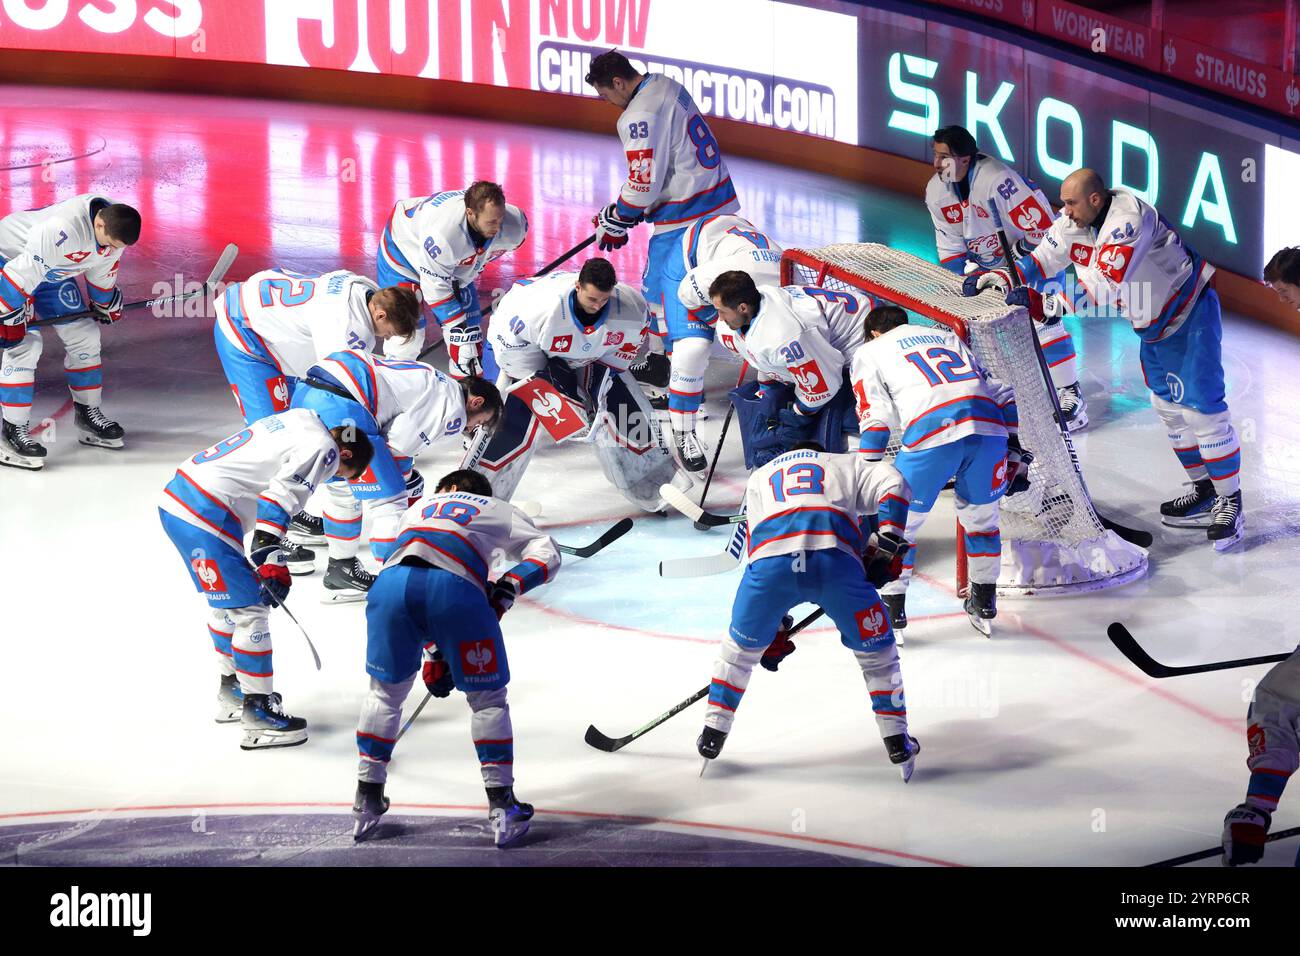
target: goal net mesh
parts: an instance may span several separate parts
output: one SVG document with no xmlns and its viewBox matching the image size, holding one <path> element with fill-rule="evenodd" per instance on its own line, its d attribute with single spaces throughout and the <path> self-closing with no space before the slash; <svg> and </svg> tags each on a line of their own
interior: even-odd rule
<svg viewBox="0 0 1300 956">
<path fill-rule="evenodd" d="M 962 296 L 962 278 L 932 263 L 881 244 L 836 244 L 816 249 L 786 251 L 782 265 L 782 283 L 866 292 L 879 304 L 890 303 L 906 308 L 913 323 L 947 326 L 964 339 L 990 375 L 1014 389 L 1018 411 L 1020 444 L 1033 454 L 1029 490 L 1002 499 L 1000 522 L 1003 552 L 999 589 L 1004 592 L 1030 593 L 1042 590 L 1089 590 L 1126 582 L 1146 572 L 1146 553 L 1103 527 L 1056 421 L 1053 395 L 1048 391 L 1036 353 L 1038 345 L 1027 309 L 1009 306 L 992 290 L 975 297 Z M 891 457 L 899 448 L 896 434 L 888 447 Z M 958 567 L 959 586 L 965 584 L 964 567 Z"/>
</svg>

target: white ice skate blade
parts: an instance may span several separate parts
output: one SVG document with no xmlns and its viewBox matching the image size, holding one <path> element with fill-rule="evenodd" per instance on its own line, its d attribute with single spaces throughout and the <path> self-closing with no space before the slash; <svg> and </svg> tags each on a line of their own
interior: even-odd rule
<svg viewBox="0 0 1300 956">
<path fill-rule="evenodd" d="M 229 708 L 219 706 L 214 721 L 220 724 L 232 723 L 241 721 L 242 717 L 242 704 Z"/>
<path fill-rule="evenodd" d="M 25 456 L 16 454 L 2 442 L 0 442 L 0 464 L 29 470 L 42 470 L 44 465 L 44 459 Z"/>
<path fill-rule="evenodd" d="M 270 731 L 246 730 L 240 746 L 242 750 L 251 750 L 295 746 L 305 743 L 307 739 L 306 729 L 297 732 L 283 733 Z"/>
<path fill-rule="evenodd" d="M 79 442 L 84 445 L 101 447 L 113 449 L 119 449 L 124 447 L 124 439 L 103 439 L 88 433 L 79 431 L 78 436 Z"/>
<path fill-rule="evenodd" d="M 1237 532 L 1231 537 L 1214 541 L 1214 550 L 1221 553 L 1232 549 L 1242 541 L 1244 536 L 1244 525 L 1239 525 Z"/>
<path fill-rule="evenodd" d="M 992 621 L 981 618 L 976 614 L 972 614 L 968 612 L 968 618 L 972 626 L 986 637 L 992 637 Z"/>
<path fill-rule="evenodd" d="M 323 533 L 319 535 L 291 528 L 284 537 L 291 542 L 303 545 L 316 545 L 323 546 L 327 544 L 326 538 Z"/>
<path fill-rule="evenodd" d="M 510 821 L 503 809 L 497 809 L 490 812 L 489 821 L 493 831 L 495 846 L 500 849 L 504 849 L 513 845 L 528 832 L 530 824 L 529 820 Z"/>
<path fill-rule="evenodd" d="M 1088 426 L 1089 422 L 1086 412 L 1078 415 L 1073 419 L 1067 423 L 1067 430 L 1072 433 L 1082 430 Z"/>
<path fill-rule="evenodd" d="M 898 768 L 903 781 L 906 785 L 912 775 L 915 767 L 915 756 L 902 764 L 898 765 Z"/>
<path fill-rule="evenodd" d="M 1162 524 L 1168 527 L 1184 529 L 1207 529 L 1211 523 L 1211 516 L 1209 510 L 1203 514 L 1191 517 L 1180 517 L 1162 516 L 1161 520 Z"/>
<path fill-rule="evenodd" d="M 334 604 L 357 603 L 366 601 L 368 597 L 368 591 L 364 591 L 348 588 L 347 589 L 333 590 L 327 589 L 322 593 L 321 604 Z"/>
</svg>

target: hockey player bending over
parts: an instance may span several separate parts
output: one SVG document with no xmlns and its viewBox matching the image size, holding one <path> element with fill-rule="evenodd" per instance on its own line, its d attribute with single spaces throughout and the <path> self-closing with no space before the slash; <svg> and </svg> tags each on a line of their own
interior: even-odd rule
<svg viewBox="0 0 1300 956">
<path fill-rule="evenodd" d="M 527 831 L 534 808 L 514 797 L 512 729 L 506 687 L 511 676 L 499 621 L 518 596 L 554 579 L 562 561 L 554 542 L 508 502 L 494 497 L 489 481 L 476 471 L 458 470 L 443 476 L 435 492 L 423 498 L 403 516 L 394 550 L 373 585 L 367 607 L 367 669 L 371 683 L 358 723 L 359 778 L 354 805 L 354 840 L 366 837 L 390 804 L 383 791 L 400 724 L 402 705 L 421 668 L 421 651 L 438 651 L 425 667 L 425 681 L 434 696 L 447 698 L 453 688 L 464 693 L 471 712 L 471 735 L 478 757 L 490 808 L 489 817 L 497 847 L 509 846 Z M 493 581 L 488 577 L 493 556 L 501 553 L 518 562 Z"/>
<path fill-rule="evenodd" d="M 1016 406 L 1010 389 L 991 379 L 957 335 L 947 328 L 909 325 L 907 312 L 894 304 L 872 308 L 864 322 L 868 342 L 855 353 L 852 366 L 853 391 L 857 398 L 860 427 L 860 457 L 868 461 L 882 461 L 892 432 L 899 431 L 901 446 L 894 463 L 912 490 L 904 536 L 913 547 L 898 579 L 882 589 L 894 629 L 901 634 L 906 625 L 905 597 L 915 561 L 915 544 L 919 531 L 945 484 L 954 478 L 957 517 L 962 530 L 970 584 L 964 606 L 974 626 L 987 635 L 996 612 L 995 590 L 1000 567 L 999 501 L 1009 488 L 1026 488 L 1029 457 L 1018 447 Z"/>
<path fill-rule="evenodd" d="M 1240 447 L 1226 403 L 1221 350 L 1222 331 L 1219 300 L 1211 281 L 1215 268 L 1186 246 L 1154 208 L 1126 189 L 1108 189 L 1099 174 L 1086 167 L 1068 175 L 1060 187 L 1063 212 L 1034 251 L 1015 263 L 1031 290 L 1042 289 L 1071 262 L 1083 291 L 1074 298 L 1090 300 L 1092 310 L 1113 309 L 1130 322 L 1141 340 L 1139 356 L 1153 406 L 1164 423 L 1175 454 L 1191 481 L 1192 491 L 1161 504 L 1162 522 L 1173 527 L 1204 527 L 1216 550 L 1228 550 L 1242 539 L 1244 528 L 1240 482 Z M 1029 287 L 1009 291 L 1006 302 L 1040 311 Z"/>
<path fill-rule="evenodd" d="M 1225 816 L 1223 834 L 1224 864 L 1231 866 L 1258 862 L 1262 857 L 1271 819 L 1289 779 L 1300 767 L 1300 648 L 1290 657 L 1274 666 L 1257 685 L 1247 715 L 1248 768 L 1251 772 L 1245 801 Z M 1296 863 L 1300 867 L 1300 853 Z"/>
<path fill-rule="evenodd" d="M 741 432 L 746 467 L 752 470 L 803 440 L 816 440 L 831 452 L 843 452 L 847 446 L 846 435 L 857 434 L 858 426 L 847 375 L 851 356 L 863 342 L 862 317 L 873 302 L 865 295 L 816 287 L 788 286 L 758 286 L 746 271 L 722 272 L 710 285 L 708 294 L 725 329 L 720 330 L 720 342 L 749 363 L 758 373 L 757 381 L 731 391 Z"/>
<path fill-rule="evenodd" d="M 908 545 L 899 537 L 907 513 L 908 486 L 900 472 L 886 462 L 869 462 L 859 456 L 827 454 L 813 441 L 774 459 L 750 475 L 745 496 L 749 528 L 749 561 L 736 594 L 728 636 L 723 639 L 713 672 L 703 732 L 696 743 L 700 755 L 710 761 L 720 754 L 754 667 L 774 643 L 787 654 L 794 646 L 780 647 L 781 633 L 790 626 L 782 616 L 804 601 L 821 606 L 840 631 L 841 643 L 853 653 L 864 675 L 875 719 L 891 763 L 898 765 L 905 783 L 910 778 L 920 745 L 908 733 L 904 693 L 895 636 L 876 588 L 899 574 Z M 878 516 L 879 528 L 864 560 L 861 554 L 869 530 L 863 523 Z"/>
<path fill-rule="evenodd" d="M 284 525 L 317 486 L 337 475 L 354 479 L 367 469 L 373 452 L 368 438 L 354 427 L 328 427 L 313 410 L 295 409 L 262 419 L 182 463 L 165 489 L 158 509 L 164 529 L 185 562 L 196 589 L 206 597 L 211 611 L 210 632 L 221 674 L 216 722 L 243 722 L 243 750 L 302 744 L 307 738 L 306 720 L 285 713 L 279 693 L 273 692 L 272 644 L 267 611 L 284 600 L 292 584 L 279 543 Z M 253 530 L 249 558 L 245 555 L 244 536 Z"/>
<path fill-rule="evenodd" d="M 41 332 L 26 327 L 33 317 L 55 321 L 54 328 L 65 347 L 64 370 L 75 407 L 75 421 L 81 443 L 110 448 L 123 447 L 124 429 L 102 414 L 101 324 L 113 324 L 122 317 L 123 295 L 116 283 L 123 249 L 139 240 L 142 218 L 133 207 L 87 193 L 37 210 L 15 212 L 0 220 L 0 352 L 3 356 L 5 378 L 0 387 L 0 404 L 3 408 L 3 430 L 0 436 L 0 464 L 40 470 L 48 451 L 29 434 L 36 370 L 43 348 Z M 87 297 L 94 316 L 58 321 L 86 310 Z M 75 278 L 82 275 L 88 295 L 84 298 Z"/>
<path fill-rule="evenodd" d="M 534 378 L 546 384 L 546 393 L 515 393 L 506 398 L 502 420 L 476 467 L 491 478 L 497 497 L 511 499 L 540 439 L 540 416 L 551 425 L 571 421 L 591 425 L 585 436 L 593 445 L 605 475 L 632 503 L 649 512 L 665 508 L 657 489 L 672 480 L 690 481 L 678 473 L 668 450 L 662 445 L 648 400 L 626 370 L 642 346 L 647 330 L 645 301 L 635 289 L 618 281 L 609 261 L 596 257 L 586 262 L 579 273 L 557 272 L 540 279 L 518 281 L 499 302 L 490 322 L 489 335 L 504 375 L 516 381 Z"/>
<path fill-rule="evenodd" d="M 745 271 L 758 285 L 779 285 L 782 248 L 746 220 L 734 215 L 718 215 L 699 220 L 681 233 L 680 257 L 674 256 L 665 268 L 665 286 L 676 286 L 676 295 L 665 295 L 664 306 L 667 327 L 674 331 L 668 406 L 677 454 L 684 468 L 692 473 L 702 471 L 706 466 L 704 446 L 695 435 L 695 422 L 703 399 L 704 376 L 715 335 L 716 313 L 707 293 L 714 279 L 725 271 Z"/>
<path fill-rule="evenodd" d="M 497 184 L 479 180 L 466 188 L 397 201 L 380 241 L 377 262 L 377 277 L 380 284 L 409 286 L 432 311 L 448 349 L 450 374 L 456 378 L 479 374 L 493 381 L 498 373 L 489 350 L 482 353 L 481 311 L 476 283 L 488 264 L 522 246 L 528 230 L 527 218 L 519 207 L 506 203 L 502 188 Z M 385 342 L 385 353 L 392 357 L 417 359 L 424 348 L 426 322 L 422 315 L 415 335 L 400 344 Z"/>
<path fill-rule="evenodd" d="M 334 353 L 310 369 L 295 392 L 294 406 L 317 407 L 318 402 L 332 403 L 337 396 L 357 402 L 374 418 L 374 440 L 384 442 L 402 482 L 389 482 L 399 491 L 383 496 L 375 471 L 353 482 L 336 479 L 325 484 L 328 497 L 320 536 L 310 535 L 299 518 L 290 525 L 289 539 L 302 544 L 326 544 L 329 563 L 323 583 L 326 603 L 343 603 L 363 600 L 375 577 L 357 560 L 363 521 L 363 498 L 370 500 L 372 553 L 381 563 L 392 550 L 394 535 L 402 513 L 423 494 L 423 479 L 414 467 L 414 458 L 436 444 L 460 446 L 463 433 L 495 424 L 503 405 L 495 386 L 475 376 L 454 380 L 423 362 L 384 358 L 354 349 Z"/>
<path fill-rule="evenodd" d="M 1014 255 L 1023 256 L 1038 246 L 1054 218 L 1050 202 L 1039 187 L 999 160 L 979 152 L 974 137 L 962 126 L 947 126 L 934 131 L 933 165 L 937 173 L 927 184 L 925 200 L 933 222 L 940 265 L 959 275 L 968 273 L 976 277 L 989 270 L 1005 270 L 1007 265 L 989 208 L 997 207 Z M 1073 431 L 1087 426 L 1086 404 L 1079 385 L 1075 348 L 1069 332 L 1060 320 L 1067 302 L 1063 294 L 1044 297 L 1044 315 L 1033 325 L 1048 365 L 1067 427 Z M 1063 273 L 1052 277 L 1060 289 Z"/>
<path fill-rule="evenodd" d="M 1300 247 L 1289 247 L 1280 250 L 1272 256 L 1263 273 L 1263 279 L 1275 292 L 1281 300 L 1295 309 L 1300 310 Z"/>
</svg>

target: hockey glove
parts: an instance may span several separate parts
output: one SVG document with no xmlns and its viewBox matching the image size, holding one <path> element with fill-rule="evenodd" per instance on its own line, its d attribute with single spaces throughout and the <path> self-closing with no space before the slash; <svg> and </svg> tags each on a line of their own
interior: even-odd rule
<svg viewBox="0 0 1300 956">
<path fill-rule="evenodd" d="M 1006 304 L 1010 306 L 1019 306 L 1028 309 L 1031 319 L 1041 324 L 1045 321 L 1044 310 L 1044 301 L 1041 294 L 1027 286 L 1021 286 L 1009 291 L 1006 295 Z"/>
<path fill-rule="evenodd" d="M 792 616 L 785 614 L 775 637 L 764 652 L 760 660 L 761 667 L 773 672 L 777 672 L 780 663 L 797 649 L 795 644 L 790 640 L 788 633 L 794 622 Z"/>
<path fill-rule="evenodd" d="M 508 581 L 499 580 L 492 585 L 489 602 L 496 615 L 498 620 L 502 619 L 506 612 L 512 607 L 517 595 L 514 585 Z"/>
<path fill-rule="evenodd" d="M 778 410 L 774 436 L 783 450 L 788 450 L 798 443 L 810 438 L 816 426 L 816 419 L 811 416 L 806 416 L 800 413 L 792 406 Z"/>
<path fill-rule="evenodd" d="M 611 251 L 623 247 L 628 241 L 628 231 L 637 224 L 637 220 L 626 220 L 616 214 L 616 204 L 610 204 L 597 213 L 592 219 L 592 223 L 596 228 L 597 245 L 601 251 Z"/>
<path fill-rule="evenodd" d="M 1034 459 L 1032 452 L 1022 449 L 1016 435 L 1010 434 L 1008 438 L 1008 444 L 1006 462 L 1006 471 L 1007 489 L 1004 495 L 1008 497 L 1027 490 L 1030 484 L 1029 475 L 1029 468 Z"/>
<path fill-rule="evenodd" d="M 405 480 L 406 490 L 406 507 L 409 508 L 414 506 L 424 494 L 425 486 L 424 480 L 422 475 L 418 470 L 413 468 Z"/>
<path fill-rule="evenodd" d="M 872 535 L 863 558 L 864 569 L 868 580 L 876 589 L 896 580 L 902 575 L 904 561 L 911 545 L 899 536 L 889 532 Z"/>
<path fill-rule="evenodd" d="M 481 375 L 480 351 L 483 334 L 478 326 L 467 326 L 462 324 L 443 329 L 450 359 L 449 373 L 455 379 Z"/>
<path fill-rule="evenodd" d="M 91 302 L 93 311 L 97 313 L 96 320 L 102 324 L 113 324 L 122 317 L 123 301 L 123 295 L 120 288 L 115 287 L 109 302 L 105 304 Z"/>
<path fill-rule="evenodd" d="M 1231 810 L 1225 817 L 1222 843 L 1224 851 L 1223 865 L 1234 866 L 1258 862 L 1263 856 L 1267 833 L 1271 822 L 1271 816 L 1268 812 L 1244 803 Z"/>
<path fill-rule="evenodd" d="M 977 270 L 965 276 L 962 287 L 962 294 L 967 297 L 976 296 L 986 289 L 991 287 L 998 291 L 1004 292 L 1011 287 L 1007 274 L 999 270 Z"/>
<path fill-rule="evenodd" d="M 431 659 L 424 660 L 422 668 L 422 678 L 430 694 L 440 699 L 447 698 L 454 687 L 454 680 L 449 666 L 439 650 L 433 650 Z"/>
<path fill-rule="evenodd" d="M 286 561 L 286 555 L 277 543 L 254 550 L 251 555 L 263 593 L 263 602 L 271 607 L 276 607 L 283 603 L 291 587 L 291 577 Z"/>
<path fill-rule="evenodd" d="M 29 300 L 25 300 L 18 308 L 5 312 L 0 312 L 0 348 L 8 348 L 16 346 L 24 337 L 26 333 L 26 325 L 33 313 L 33 303 Z"/>
</svg>

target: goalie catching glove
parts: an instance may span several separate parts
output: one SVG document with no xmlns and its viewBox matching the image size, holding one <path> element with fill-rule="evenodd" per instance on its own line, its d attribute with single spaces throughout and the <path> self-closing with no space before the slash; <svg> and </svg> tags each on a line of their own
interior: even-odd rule
<svg viewBox="0 0 1300 956">
<path fill-rule="evenodd" d="M 907 541 L 890 532 L 872 534 L 863 557 L 863 564 L 867 579 L 874 587 L 879 588 L 899 578 L 902 574 L 904 561 L 911 546 Z"/>
<path fill-rule="evenodd" d="M 468 326 L 461 324 L 443 329 L 450 360 L 449 373 L 455 379 L 481 375 L 482 370 L 480 361 L 482 337 L 481 329 L 477 326 Z"/>
<path fill-rule="evenodd" d="M 628 242 L 628 231 L 637 225 L 638 220 L 626 220 L 616 214 L 616 204 L 610 204 L 593 217 L 592 223 L 596 228 L 596 236 L 598 247 L 601 251 L 611 251 L 622 247 Z"/>
</svg>

